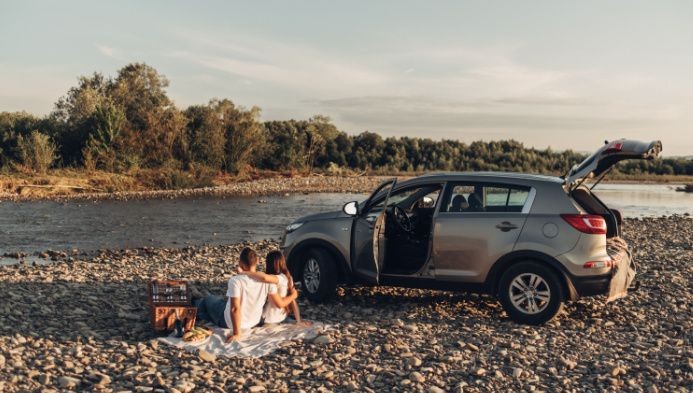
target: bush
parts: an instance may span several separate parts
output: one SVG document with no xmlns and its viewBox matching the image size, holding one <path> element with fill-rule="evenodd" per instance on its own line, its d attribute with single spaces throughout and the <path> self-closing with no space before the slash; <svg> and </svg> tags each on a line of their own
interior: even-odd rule
<svg viewBox="0 0 693 393">
<path fill-rule="evenodd" d="M 213 185 L 213 178 L 215 172 L 207 167 L 197 166 L 190 168 L 189 172 L 177 168 L 165 167 L 153 170 L 139 170 L 137 176 L 144 184 L 151 188 L 170 190 L 209 187 Z"/>
<path fill-rule="evenodd" d="M 35 130 L 25 137 L 20 135 L 17 139 L 17 151 L 21 164 L 39 173 L 45 173 L 51 166 L 57 157 L 56 152 L 56 147 L 48 136 L 41 133 Z"/>
</svg>

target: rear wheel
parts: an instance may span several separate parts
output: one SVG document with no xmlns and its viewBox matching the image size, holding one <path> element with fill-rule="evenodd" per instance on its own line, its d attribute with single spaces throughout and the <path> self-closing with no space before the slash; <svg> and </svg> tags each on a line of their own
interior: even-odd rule
<svg viewBox="0 0 693 393">
<path fill-rule="evenodd" d="M 309 249 L 305 254 L 303 260 L 303 265 L 301 271 L 301 280 L 303 291 L 310 300 L 317 302 L 322 302 L 327 300 L 334 296 L 336 289 L 337 275 L 335 261 L 329 253 L 322 249 Z"/>
<path fill-rule="evenodd" d="M 539 263 L 533 262 L 521 262 L 512 265 L 502 276 L 500 280 L 498 297 L 504 308 L 512 320 L 518 323 L 536 325 L 542 324 L 552 319 L 563 308 L 564 291 L 559 277 L 553 270 Z"/>
</svg>

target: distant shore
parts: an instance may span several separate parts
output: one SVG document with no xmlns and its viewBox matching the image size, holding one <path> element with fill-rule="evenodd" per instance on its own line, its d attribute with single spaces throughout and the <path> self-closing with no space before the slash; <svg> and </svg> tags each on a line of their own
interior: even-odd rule
<svg viewBox="0 0 693 393">
<path fill-rule="evenodd" d="M 244 177 L 218 177 L 205 186 L 194 186 L 178 189 L 159 189 L 149 183 L 139 180 L 137 176 L 99 172 L 89 173 L 62 170 L 42 175 L 26 175 L 0 174 L 0 201 L 35 201 L 39 200 L 70 201 L 125 200 L 189 198 L 206 197 L 264 196 L 303 193 L 347 192 L 358 193 L 369 193 L 383 180 L 395 176 L 403 180 L 419 174 L 384 175 L 380 174 L 350 174 L 346 175 L 322 174 L 303 175 L 275 173 L 262 173 Z M 693 184 L 693 176 L 689 176 L 622 175 L 607 179 L 609 183 L 638 183 L 679 185 L 684 184 Z"/>
</svg>

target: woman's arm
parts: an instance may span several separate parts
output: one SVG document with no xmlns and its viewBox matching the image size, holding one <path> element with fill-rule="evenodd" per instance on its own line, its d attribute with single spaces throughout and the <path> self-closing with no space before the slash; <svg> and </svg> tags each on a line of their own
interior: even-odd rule
<svg viewBox="0 0 693 393">
<path fill-rule="evenodd" d="M 252 272 L 245 271 L 237 273 L 240 274 L 246 275 L 248 276 L 254 280 L 261 282 L 273 284 L 277 284 L 278 282 L 278 276 L 276 275 L 267 274 L 262 272 Z"/>
<path fill-rule="evenodd" d="M 268 296 L 270 301 L 278 308 L 284 308 L 293 302 L 294 302 L 298 295 L 297 291 L 293 288 L 290 288 L 288 293 L 286 297 L 282 297 L 276 293 L 271 294 Z"/>
<path fill-rule="evenodd" d="M 300 323 L 301 322 L 301 318 L 299 308 L 297 303 L 295 299 L 294 301 L 291 302 L 290 306 L 295 319 L 297 323 Z"/>
</svg>

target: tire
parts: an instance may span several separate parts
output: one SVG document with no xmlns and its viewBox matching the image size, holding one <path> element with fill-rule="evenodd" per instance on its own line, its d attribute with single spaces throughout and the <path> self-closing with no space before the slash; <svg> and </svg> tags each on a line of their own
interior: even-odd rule
<svg viewBox="0 0 693 393">
<path fill-rule="evenodd" d="M 337 278 L 336 264 L 333 257 L 325 250 L 318 248 L 314 248 L 309 250 L 303 255 L 301 266 L 301 277 L 302 291 L 308 299 L 314 302 L 324 302 L 332 298 L 336 294 Z"/>
<path fill-rule="evenodd" d="M 550 320 L 562 310 L 564 298 L 564 289 L 561 279 L 552 269 L 540 263 L 528 261 L 516 263 L 506 270 L 500 279 L 498 297 L 510 319 L 518 323 L 532 325 L 540 325 Z M 521 287 L 526 289 L 524 292 Z"/>
</svg>

